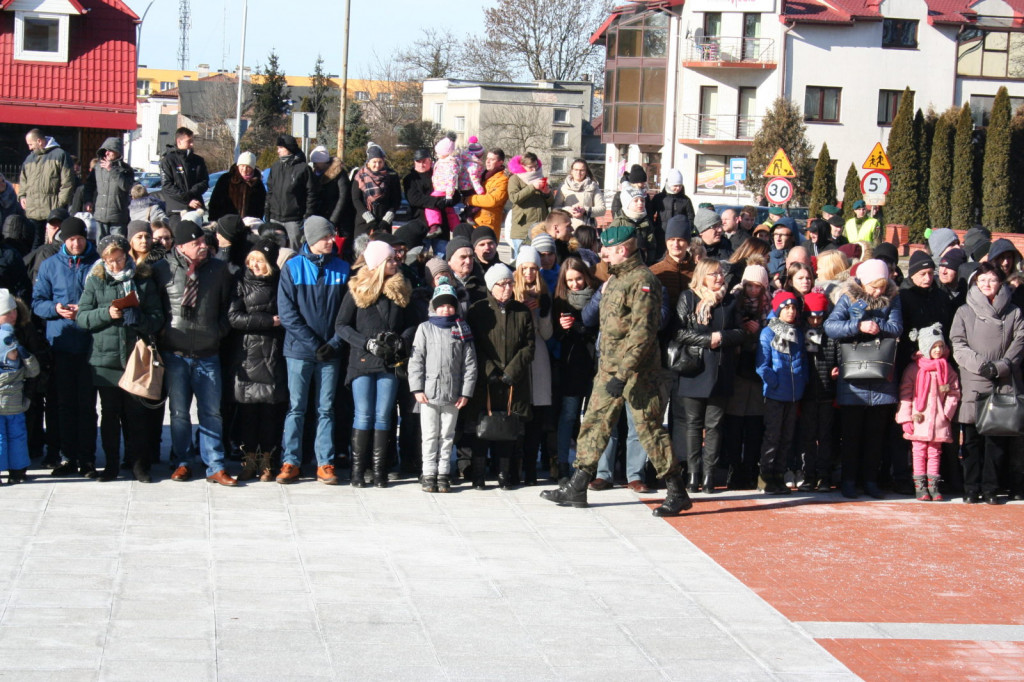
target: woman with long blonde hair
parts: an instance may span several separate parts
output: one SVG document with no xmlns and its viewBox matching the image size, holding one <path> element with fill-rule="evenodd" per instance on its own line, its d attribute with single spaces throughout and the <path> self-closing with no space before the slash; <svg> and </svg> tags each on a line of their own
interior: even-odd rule
<svg viewBox="0 0 1024 682">
<path fill-rule="evenodd" d="M 535 336 L 535 351 L 531 367 L 532 419 L 526 425 L 523 447 L 524 480 L 527 485 L 535 485 L 537 481 L 537 453 L 540 448 L 542 461 L 548 462 L 556 453 L 555 430 L 556 419 L 554 413 L 552 397 L 552 375 L 551 360 L 546 344 L 553 334 L 552 312 L 552 300 L 540 271 L 541 257 L 532 245 L 522 245 L 519 251 L 513 278 L 513 296 L 531 311 Z M 514 457 L 511 468 L 511 486 L 518 482 L 519 463 Z"/>
</svg>

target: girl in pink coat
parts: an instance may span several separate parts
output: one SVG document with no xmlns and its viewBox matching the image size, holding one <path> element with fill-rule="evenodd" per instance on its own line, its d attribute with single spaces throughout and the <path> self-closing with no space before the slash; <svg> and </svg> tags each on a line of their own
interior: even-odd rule
<svg viewBox="0 0 1024 682">
<path fill-rule="evenodd" d="M 424 208 L 424 216 L 428 226 L 428 233 L 425 238 L 434 238 L 440 234 L 442 221 L 447 220 L 449 229 L 453 231 L 459 223 L 458 217 L 451 205 L 455 192 L 458 188 L 458 183 L 461 167 L 459 157 L 456 153 L 454 134 L 450 134 L 436 143 L 434 148 L 438 158 L 434 164 L 432 173 L 433 197 L 444 197 L 449 201 L 449 205 L 442 210 L 431 208 Z"/>
<path fill-rule="evenodd" d="M 923 501 L 943 499 L 938 490 L 940 452 L 941 444 L 952 441 L 951 423 L 957 409 L 961 395 L 959 378 L 947 359 L 949 351 L 942 334 L 941 325 L 936 324 L 918 331 L 919 351 L 903 374 L 900 390 L 900 407 L 895 420 L 902 425 L 905 439 L 912 441 L 913 475 L 917 499 Z"/>
</svg>

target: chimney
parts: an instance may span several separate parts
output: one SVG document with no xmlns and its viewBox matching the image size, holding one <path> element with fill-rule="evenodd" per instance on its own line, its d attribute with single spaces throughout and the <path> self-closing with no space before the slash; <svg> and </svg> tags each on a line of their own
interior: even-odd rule
<svg viewBox="0 0 1024 682">
<path fill-rule="evenodd" d="M 199 64 L 197 68 L 198 78 L 205 78 L 209 76 L 209 71 L 210 69 L 209 64 Z"/>
</svg>

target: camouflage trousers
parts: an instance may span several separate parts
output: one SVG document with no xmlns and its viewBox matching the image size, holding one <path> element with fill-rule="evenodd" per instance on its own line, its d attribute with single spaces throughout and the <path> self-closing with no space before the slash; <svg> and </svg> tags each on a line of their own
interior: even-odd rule
<svg viewBox="0 0 1024 682">
<path fill-rule="evenodd" d="M 577 444 L 576 467 L 595 475 L 599 459 L 616 427 L 623 407 L 631 409 L 639 440 L 660 479 L 680 468 L 673 458 L 670 437 L 662 426 L 664 402 L 659 370 L 638 373 L 627 382 L 622 397 L 614 398 L 608 394 L 605 387 L 612 375 L 599 370 L 594 380 L 593 389 L 581 424 Z"/>
</svg>

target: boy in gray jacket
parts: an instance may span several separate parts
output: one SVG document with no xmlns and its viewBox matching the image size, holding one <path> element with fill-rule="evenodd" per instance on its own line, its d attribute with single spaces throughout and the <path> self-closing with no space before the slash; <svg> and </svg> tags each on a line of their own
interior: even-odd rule
<svg viewBox="0 0 1024 682">
<path fill-rule="evenodd" d="M 450 492 L 450 462 L 458 411 L 465 407 L 473 393 L 477 376 L 477 360 L 470 327 L 457 315 L 458 303 L 456 292 L 446 277 L 440 277 L 431 300 L 432 313 L 427 321 L 419 325 L 415 337 L 408 370 L 410 388 L 419 406 L 422 435 L 422 488 L 424 492 Z"/>
</svg>

